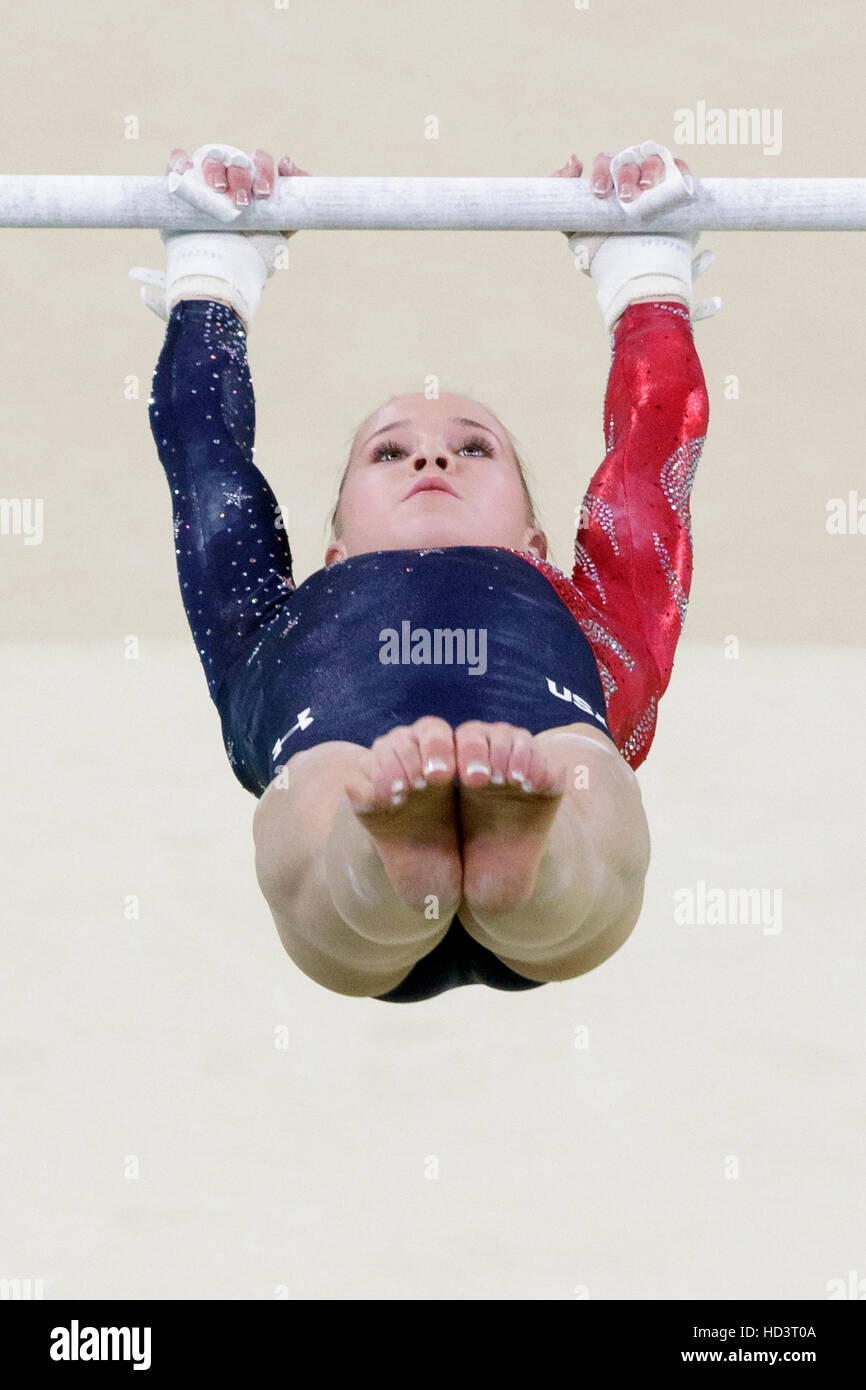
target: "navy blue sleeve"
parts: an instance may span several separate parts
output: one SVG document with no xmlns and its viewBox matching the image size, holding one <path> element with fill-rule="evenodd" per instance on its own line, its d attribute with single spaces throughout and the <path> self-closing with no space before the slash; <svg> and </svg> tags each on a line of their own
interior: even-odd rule
<svg viewBox="0 0 866 1390">
<path fill-rule="evenodd" d="M 249 650 L 261 629 L 278 615 L 294 586 L 291 553 L 277 499 L 254 462 L 255 404 L 246 351 L 246 335 L 242 322 L 229 306 L 213 301 L 184 300 L 172 309 L 163 348 L 153 376 L 149 415 L 154 441 L 171 490 L 179 583 L 185 611 L 214 701 L 228 669 Z"/>
</svg>

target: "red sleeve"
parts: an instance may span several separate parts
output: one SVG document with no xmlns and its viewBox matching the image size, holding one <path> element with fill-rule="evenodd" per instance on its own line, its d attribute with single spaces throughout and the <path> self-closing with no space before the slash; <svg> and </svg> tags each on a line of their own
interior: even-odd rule
<svg viewBox="0 0 866 1390">
<path fill-rule="evenodd" d="M 604 408 L 607 451 L 584 496 L 575 544 L 573 612 L 595 652 L 607 703 L 608 722 L 615 743 L 633 768 L 646 757 L 655 729 L 658 702 L 670 681 L 675 650 L 685 617 L 692 576 L 692 544 L 689 499 L 707 428 L 710 405 L 686 307 L 676 301 L 632 305 L 623 313 L 612 335 L 612 357 Z"/>
</svg>

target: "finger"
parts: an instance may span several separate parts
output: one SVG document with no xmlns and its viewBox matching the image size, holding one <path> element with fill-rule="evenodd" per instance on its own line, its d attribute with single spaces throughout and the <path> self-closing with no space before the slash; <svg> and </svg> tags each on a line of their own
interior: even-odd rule
<svg viewBox="0 0 866 1390">
<path fill-rule="evenodd" d="M 580 177 L 583 170 L 583 164 L 575 154 L 571 154 L 566 164 L 552 174 L 551 177 Z"/>
<path fill-rule="evenodd" d="M 593 162 L 591 180 L 591 191 L 598 196 L 606 196 L 612 191 L 613 183 L 610 173 L 610 164 L 613 157 L 610 153 L 602 152 L 597 155 Z"/>
<path fill-rule="evenodd" d="M 659 155 L 650 155 L 642 164 L 640 170 L 639 184 L 641 188 L 649 188 L 661 182 L 664 177 L 665 169 L 664 162 Z"/>
<path fill-rule="evenodd" d="M 176 147 L 170 152 L 166 167 L 166 173 L 176 172 L 183 173 L 186 168 L 192 167 L 192 162 L 182 148 Z"/>
<path fill-rule="evenodd" d="M 253 154 L 254 170 L 252 182 L 253 192 L 256 197 L 268 197 L 272 191 L 274 184 L 274 161 L 268 152 L 258 148 Z"/>
<path fill-rule="evenodd" d="M 639 166 L 635 164 L 626 164 L 620 169 L 617 190 L 617 195 L 621 201 L 631 201 L 639 194 Z"/>
<path fill-rule="evenodd" d="M 279 161 L 278 168 L 278 172 L 281 176 L 298 175 L 310 176 L 308 172 L 298 167 L 290 156 L 285 156 Z"/>
<path fill-rule="evenodd" d="M 217 191 L 225 191 L 228 187 L 225 167 L 222 162 L 214 158 L 208 158 L 202 161 L 202 174 L 206 183 Z"/>
<path fill-rule="evenodd" d="M 234 165 L 229 165 L 226 170 L 228 181 L 229 195 L 238 207 L 249 206 L 251 199 L 251 174 L 249 169 Z"/>
</svg>

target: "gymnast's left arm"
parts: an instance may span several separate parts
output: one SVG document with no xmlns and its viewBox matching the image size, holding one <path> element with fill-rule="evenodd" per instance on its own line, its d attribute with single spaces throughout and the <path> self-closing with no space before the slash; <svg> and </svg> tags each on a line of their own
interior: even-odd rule
<svg viewBox="0 0 866 1390">
<path fill-rule="evenodd" d="M 692 320 L 716 313 L 722 301 L 715 299 L 694 304 L 691 280 L 713 260 L 711 251 L 692 261 L 697 233 L 671 237 L 642 231 L 634 235 L 587 236 L 567 233 L 578 267 L 592 276 L 613 351 L 604 408 L 606 453 L 584 496 L 575 545 L 574 585 L 578 621 L 592 644 L 604 688 L 611 733 L 633 768 L 648 752 L 659 700 L 669 682 L 676 647 L 684 620 L 693 570 L 689 494 L 706 433 L 709 410 L 706 386 L 692 337 Z M 686 201 L 692 194 L 688 167 L 662 147 L 649 142 L 614 158 L 604 153 L 595 158 L 592 191 L 601 198 L 615 191 L 623 208 L 652 195 L 656 209 Z M 580 166 L 574 155 L 560 175 L 579 176 Z M 646 213 L 634 225 L 650 221 Z"/>
</svg>

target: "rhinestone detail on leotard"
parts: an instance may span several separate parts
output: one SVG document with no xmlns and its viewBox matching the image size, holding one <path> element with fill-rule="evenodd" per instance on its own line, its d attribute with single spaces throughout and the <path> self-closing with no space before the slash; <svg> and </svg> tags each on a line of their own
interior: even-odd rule
<svg viewBox="0 0 866 1390">
<path fill-rule="evenodd" d="M 590 517 L 596 520 L 608 538 L 615 554 L 619 554 L 619 548 L 615 531 L 613 510 L 609 504 L 593 493 L 587 492 L 583 498 L 582 511 Z"/>
<path fill-rule="evenodd" d="M 600 580 L 598 570 L 587 549 L 577 540 L 574 547 L 575 565 L 587 573 L 595 585 L 602 604 L 607 605 L 607 597 Z"/>
<path fill-rule="evenodd" d="M 655 696 L 652 696 L 642 717 L 630 735 L 621 746 L 620 750 L 625 758 L 629 762 L 646 741 L 654 726 L 656 714 L 657 701 Z"/>
<path fill-rule="evenodd" d="M 692 538 L 689 499 L 697 466 L 706 436 L 704 435 L 685 442 L 666 460 L 661 470 L 660 483 L 665 496 L 682 525 L 686 528 L 691 541 Z"/>
<path fill-rule="evenodd" d="M 670 556 L 657 532 L 653 532 L 652 536 L 655 549 L 663 569 L 668 585 L 671 590 L 680 617 L 681 627 L 684 623 L 688 606 L 688 598 L 677 575 Z"/>
</svg>

